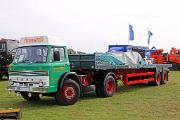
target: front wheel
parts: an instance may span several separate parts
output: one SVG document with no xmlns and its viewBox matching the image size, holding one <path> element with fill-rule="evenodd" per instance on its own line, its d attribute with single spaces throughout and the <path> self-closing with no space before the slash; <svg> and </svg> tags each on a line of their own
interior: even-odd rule
<svg viewBox="0 0 180 120">
<path fill-rule="evenodd" d="M 61 89 L 59 85 L 58 92 L 56 92 L 55 98 L 57 103 L 61 105 L 70 105 L 75 104 L 78 100 L 80 96 L 80 87 L 77 82 L 74 81 L 70 79 L 68 80 L 66 80 L 63 84 L 62 88 Z"/>
</svg>

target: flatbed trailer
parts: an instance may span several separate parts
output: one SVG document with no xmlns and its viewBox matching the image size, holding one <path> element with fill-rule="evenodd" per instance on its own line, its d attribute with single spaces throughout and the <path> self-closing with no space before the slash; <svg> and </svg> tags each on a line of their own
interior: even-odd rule
<svg viewBox="0 0 180 120">
<path fill-rule="evenodd" d="M 135 65 L 112 65 L 100 63 L 102 61 L 98 61 L 97 59 L 98 53 L 94 53 L 96 54 L 69 55 L 70 65 L 71 63 L 71 68 L 72 72 L 76 72 L 77 74 L 92 75 L 94 76 L 88 76 L 87 78 L 91 77 L 92 78 L 103 77 L 105 78 L 108 74 L 112 74 L 110 75 L 114 76 L 115 80 L 123 80 L 121 81 L 125 84 L 123 85 L 129 85 L 143 83 L 154 83 L 154 85 L 159 85 L 165 83 L 168 79 L 168 75 L 169 69 L 167 68 L 171 67 L 171 64 L 159 64 Z M 95 81 L 98 82 L 102 82 L 100 81 Z M 83 81 L 87 81 L 89 80 L 85 80 Z"/>
<path fill-rule="evenodd" d="M 111 57 L 111 53 L 103 53 L 103 55 L 99 53 L 89 54 L 68 55 L 67 49 L 65 45 L 54 43 L 50 43 L 54 40 L 46 36 L 37 36 L 35 37 L 26 37 L 21 39 L 20 44 L 18 48 L 12 64 L 10 66 L 9 79 L 8 90 L 17 92 L 19 94 L 27 101 L 34 101 L 39 100 L 41 96 L 53 96 L 58 104 L 65 105 L 71 105 L 77 102 L 80 96 L 84 94 L 84 89 L 89 88 L 87 87 L 95 86 L 95 92 L 98 97 L 112 97 L 117 87 L 118 80 L 121 80 L 125 86 L 135 84 L 146 83 L 158 86 L 167 82 L 168 78 L 169 69 L 167 68 L 172 65 L 162 64 L 164 65 L 156 64 L 146 64 L 140 59 L 139 55 L 136 51 L 132 54 L 118 54 L 118 58 L 114 53 Z"/>
</svg>

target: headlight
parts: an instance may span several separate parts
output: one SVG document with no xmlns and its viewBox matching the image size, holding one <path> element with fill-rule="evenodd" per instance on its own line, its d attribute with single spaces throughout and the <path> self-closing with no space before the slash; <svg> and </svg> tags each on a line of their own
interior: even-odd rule
<svg viewBox="0 0 180 120">
<path fill-rule="evenodd" d="M 42 87 L 43 85 L 43 81 L 41 79 L 39 82 L 39 87 Z"/>
</svg>

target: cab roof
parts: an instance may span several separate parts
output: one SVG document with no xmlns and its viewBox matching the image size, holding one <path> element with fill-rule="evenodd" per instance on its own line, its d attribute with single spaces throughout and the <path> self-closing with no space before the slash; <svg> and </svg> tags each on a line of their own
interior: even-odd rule
<svg viewBox="0 0 180 120">
<path fill-rule="evenodd" d="M 19 47 L 28 46 L 32 46 L 45 45 L 60 46 L 65 46 L 65 45 L 62 41 L 61 39 L 57 39 L 56 37 L 44 36 L 34 36 L 32 37 L 22 37 L 20 40 Z"/>
</svg>

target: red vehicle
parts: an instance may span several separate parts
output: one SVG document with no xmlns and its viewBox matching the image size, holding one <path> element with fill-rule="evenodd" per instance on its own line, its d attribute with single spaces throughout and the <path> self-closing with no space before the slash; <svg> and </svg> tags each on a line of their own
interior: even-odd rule
<svg viewBox="0 0 180 120">
<path fill-rule="evenodd" d="M 180 49 L 175 49 L 177 48 L 172 47 L 169 54 L 168 55 L 168 62 L 172 64 L 172 66 L 174 69 L 175 70 L 180 70 Z"/>
<path fill-rule="evenodd" d="M 154 58 L 154 63 L 159 64 L 172 64 L 172 70 L 180 70 L 180 49 L 175 49 L 177 48 L 172 47 L 169 53 L 163 53 L 163 49 L 158 49 L 152 52 L 151 53 L 150 57 L 153 58 Z"/>
<path fill-rule="evenodd" d="M 154 63 L 159 64 L 163 64 L 164 62 L 163 49 L 158 49 L 156 50 L 152 52 L 151 51 L 150 58 L 154 58 Z"/>
</svg>

